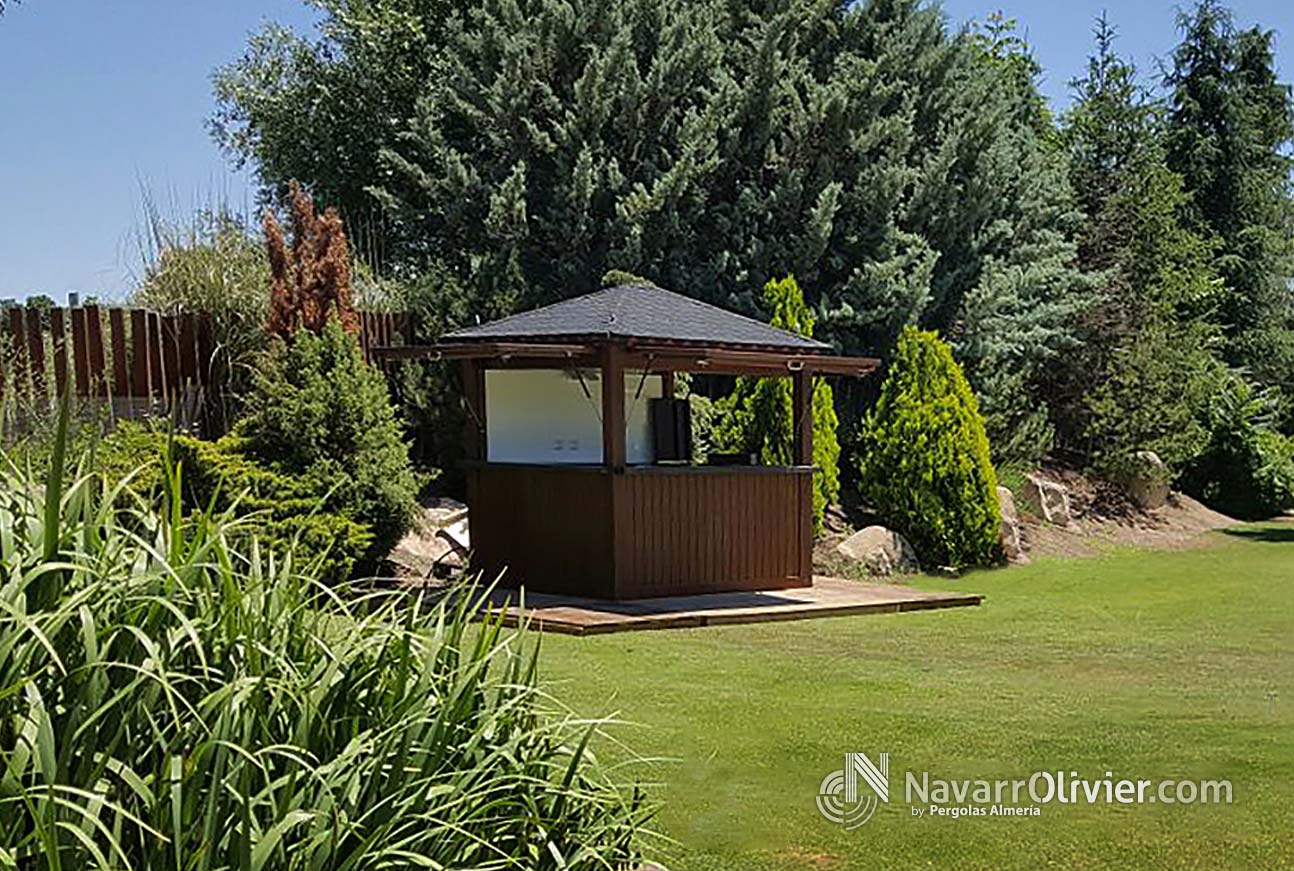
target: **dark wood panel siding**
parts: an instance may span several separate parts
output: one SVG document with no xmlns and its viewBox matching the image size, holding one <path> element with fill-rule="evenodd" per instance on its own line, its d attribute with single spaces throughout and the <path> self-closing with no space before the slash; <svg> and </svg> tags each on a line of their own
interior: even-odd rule
<svg viewBox="0 0 1294 871">
<path fill-rule="evenodd" d="M 623 599 L 729 591 L 778 589 L 810 585 L 812 572 L 812 477 L 807 469 L 695 470 L 632 470 L 617 475 L 599 468 L 474 464 L 467 469 L 474 563 L 491 580 L 506 568 L 504 584 L 538 591 Z"/>
<path fill-rule="evenodd" d="M 696 471 L 652 471 L 614 476 L 616 585 L 618 599 L 725 591 L 787 588 L 811 584 L 812 516 L 806 513 L 806 495 L 811 500 L 811 474 L 806 470 Z"/>
<path fill-rule="evenodd" d="M 506 587 L 524 584 L 531 590 L 607 598 L 613 594 L 611 507 L 611 475 L 599 468 L 576 468 L 479 465 L 468 468 L 467 480 L 474 568 L 481 570 L 486 580 L 492 580 L 507 568 L 502 582 Z"/>
</svg>

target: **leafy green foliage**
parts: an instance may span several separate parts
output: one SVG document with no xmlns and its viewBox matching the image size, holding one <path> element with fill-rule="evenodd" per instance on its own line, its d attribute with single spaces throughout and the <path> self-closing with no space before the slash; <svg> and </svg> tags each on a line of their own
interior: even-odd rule
<svg viewBox="0 0 1294 871">
<path fill-rule="evenodd" d="M 737 379 L 733 393 L 719 402 L 709 438 L 717 450 L 758 455 L 764 465 L 793 465 L 793 406 L 792 385 L 788 378 L 742 378 Z M 831 387 L 819 379 L 814 386 L 812 401 L 813 427 L 813 464 L 818 470 L 814 476 L 814 526 L 820 531 L 826 506 L 838 502 L 840 493 L 839 470 L 840 447 L 836 433 L 838 424 Z M 764 290 L 763 304 L 772 312 L 771 326 L 807 337 L 813 337 L 815 320 L 794 277 L 767 281 Z"/>
<path fill-rule="evenodd" d="M 1205 448 L 1187 471 L 1183 479 L 1185 489 L 1219 511 L 1243 519 L 1259 519 L 1273 516 L 1294 507 L 1294 441 L 1273 429 L 1276 406 L 1271 390 L 1258 391 L 1237 377 L 1227 388 L 1216 394 L 1209 413 L 1210 438 Z"/>
<path fill-rule="evenodd" d="M 266 187 L 280 195 L 292 177 L 307 183 L 323 203 L 339 205 L 352 232 L 378 234 L 385 261 L 395 270 L 445 269 L 458 279 L 473 314 L 485 318 L 595 290 L 609 269 L 650 276 L 672 290 L 758 315 L 759 284 L 769 275 L 794 274 L 808 287 L 820 334 L 847 353 L 886 353 L 903 325 L 917 323 L 944 331 L 966 362 L 999 442 L 1034 458 L 1050 445 L 1047 412 L 1037 393 L 1040 373 L 1073 343 L 1070 321 L 1082 304 L 1086 282 L 1074 266 L 1077 213 L 1036 84 L 1037 65 L 1005 24 L 989 40 L 952 32 L 939 9 L 916 1 L 777 5 L 720 1 L 631 3 L 491 0 L 458 15 L 437 4 L 325 2 L 320 40 L 309 41 L 272 26 L 252 39 L 243 58 L 217 72 L 215 135 L 238 158 L 253 161 Z M 381 205 L 382 222 L 365 220 Z"/>
<path fill-rule="evenodd" d="M 275 471 L 309 480 L 314 493 L 330 492 L 329 505 L 371 530 L 374 539 L 361 565 L 367 569 L 381 559 L 408 529 L 412 521 L 418 487 L 382 375 L 364 362 L 357 340 L 333 318 L 318 335 L 302 329 L 289 346 L 276 340 L 256 379 L 256 390 L 249 402 L 249 413 L 235 428 L 239 449 Z"/>
<path fill-rule="evenodd" d="M 46 475 L 0 461 L 0 768 L 0 863 L 11 868 L 287 869 L 409 867 L 600 869 L 641 865 L 640 835 L 648 812 L 637 789 L 614 781 L 588 748 L 598 724 L 572 718 L 537 687 L 535 656 L 523 633 L 505 631 L 497 618 L 472 626 L 476 605 L 465 592 L 430 607 L 399 594 L 337 594 L 302 571 L 290 554 L 270 557 L 257 547 L 237 549 L 259 518 L 232 519 L 224 513 L 152 511 L 99 475 L 65 470 L 61 437 Z M 182 472 L 167 464 L 160 475 L 168 494 L 182 487 Z"/>
<path fill-rule="evenodd" d="M 921 559 L 928 564 L 961 566 L 988 564 L 996 555 L 1000 517 L 996 477 L 978 403 L 950 349 L 935 333 L 908 328 L 902 333 L 877 404 L 867 417 L 859 455 L 861 496 L 893 527 L 909 538 Z"/>
</svg>

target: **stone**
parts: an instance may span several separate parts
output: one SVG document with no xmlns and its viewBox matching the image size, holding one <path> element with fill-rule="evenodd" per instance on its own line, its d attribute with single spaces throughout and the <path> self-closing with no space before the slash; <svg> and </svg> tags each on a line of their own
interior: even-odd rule
<svg viewBox="0 0 1294 871">
<path fill-rule="evenodd" d="M 900 534 L 882 526 L 876 525 L 866 527 L 838 543 L 837 552 L 844 557 L 863 563 L 872 575 L 887 576 L 896 573 L 915 573 L 920 571 L 920 566 L 916 553 L 908 541 Z"/>
<path fill-rule="evenodd" d="M 1000 508 L 1000 542 L 1003 553 L 1008 562 L 1015 564 L 1027 564 L 1029 559 L 1023 548 L 1020 529 L 1020 522 L 1012 491 L 1008 488 L 999 486 L 997 490 Z"/>
<path fill-rule="evenodd" d="M 1048 523 L 1067 527 L 1073 525 L 1073 520 L 1067 488 L 1062 484 L 1034 475 L 1027 475 L 1021 495 L 1024 503 Z"/>
<path fill-rule="evenodd" d="M 1130 468 L 1122 483 L 1129 498 L 1142 509 L 1151 510 L 1162 507 L 1167 503 L 1169 492 L 1170 471 L 1160 457 L 1152 451 L 1144 450 L 1132 454 Z"/>
</svg>

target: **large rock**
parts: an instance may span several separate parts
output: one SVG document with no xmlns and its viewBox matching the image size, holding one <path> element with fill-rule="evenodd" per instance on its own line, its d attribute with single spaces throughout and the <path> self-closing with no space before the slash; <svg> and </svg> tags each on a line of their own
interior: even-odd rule
<svg viewBox="0 0 1294 871">
<path fill-rule="evenodd" d="M 1009 562 L 1019 564 L 1029 563 L 1029 559 L 1023 548 L 1020 530 L 1020 522 L 1012 491 L 1008 488 L 999 486 L 997 490 L 1000 508 L 1000 542 L 1004 555 Z"/>
<path fill-rule="evenodd" d="M 1141 509 L 1155 509 L 1167 504 L 1171 474 L 1166 465 L 1158 455 L 1151 451 L 1139 451 L 1132 455 L 1129 470 L 1123 481 L 1126 493 Z"/>
<path fill-rule="evenodd" d="M 913 573 L 921 571 L 915 551 L 905 538 L 898 533 L 882 526 L 869 526 L 841 541 L 837 546 L 837 552 L 843 556 L 863 563 L 873 575 L 887 576 L 894 573 Z"/>
<path fill-rule="evenodd" d="M 1034 475 L 1027 475 L 1021 494 L 1023 501 L 1037 514 L 1049 523 L 1062 526 L 1069 526 L 1073 524 L 1073 520 L 1067 488 L 1063 485 Z"/>
</svg>

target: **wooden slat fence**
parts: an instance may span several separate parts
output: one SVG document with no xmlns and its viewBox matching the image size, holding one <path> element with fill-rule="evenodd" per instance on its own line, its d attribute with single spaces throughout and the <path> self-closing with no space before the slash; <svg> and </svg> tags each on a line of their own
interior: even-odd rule
<svg viewBox="0 0 1294 871">
<path fill-rule="evenodd" d="M 41 309 L 11 306 L 0 320 L 0 391 L 7 383 L 30 389 L 38 395 L 62 394 L 65 384 L 82 397 L 147 399 L 167 404 L 187 388 L 209 387 L 219 375 L 212 359 L 215 348 L 210 317 L 204 313 L 163 314 L 145 309 L 91 306 Z M 372 347 L 405 344 L 412 342 L 412 319 L 408 313 L 361 312 L 360 344 L 367 358 Z"/>
<path fill-rule="evenodd" d="M 42 309 L 11 306 L 0 331 L 0 384 L 30 389 L 38 395 L 62 394 L 67 387 L 80 397 L 149 399 L 167 401 L 188 387 L 203 387 L 211 382 L 210 347 L 211 326 L 208 315 L 191 313 L 165 317 L 139 309 L 88 307 Z"/>
<path fill-rule="evenodd" d="M 413 343 L 413 318 L 408 312 L 359 312 L 360 322 L 360 343 L 366 359 L 378 367 L 385 369 L 390 365 L 390 361 L 374 359 L 369 352 L 371 348 L 383 346 L 408 345 Z"/>
</svg>

